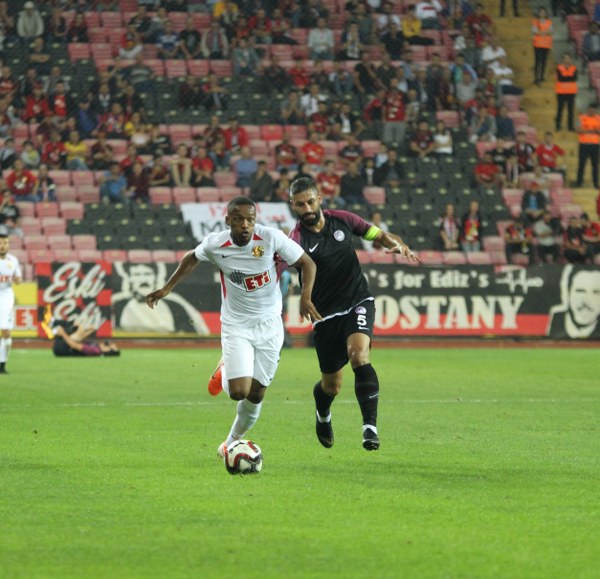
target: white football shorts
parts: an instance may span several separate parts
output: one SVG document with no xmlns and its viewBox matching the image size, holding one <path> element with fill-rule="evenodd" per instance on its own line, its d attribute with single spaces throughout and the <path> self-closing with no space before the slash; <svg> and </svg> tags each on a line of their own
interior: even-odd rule
<svg viewBox="0 0 600 579">
<path fill-rule="evenodd" d="M 251 376 L 263 386 L 268 386 L 272 381 L 276 372 L 284 339 L 284 330 L 281 315 L 264 321 L 250 327 L 223 325 L 221 331 L 222 350 L 227 379 L 232 379 Z"/>
<path fill-rule="evenodd" d="M 0 330 L 12 330 L 14 326 L 14 306 L 12 302 L 6 303 L 2 303 L 3 299 L 0 303 Z"/>
</svg>

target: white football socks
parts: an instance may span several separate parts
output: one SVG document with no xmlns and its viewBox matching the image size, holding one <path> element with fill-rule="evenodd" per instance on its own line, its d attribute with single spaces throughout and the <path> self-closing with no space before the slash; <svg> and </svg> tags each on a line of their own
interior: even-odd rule
<svg viewBox="0 0 600 579">
<path fill-rule="evenodd" d="M 256 422 L 260 414 L 262 403 L 255 404 L 245 399 L 238 402 L 237 407 L 237 415 L 226 441 L 227 445 L 231 444 L 234 440 L 238 440 L 243 438 L 247 431 L 251 429 Z"/>
<path fill-rule="evenodd" d="M 0 363 L 6 363 L 8 359 L 9 354 L 12 343 L 12 338 L 0 338 Z"/>
<path fill-rule="evenodd" d="M 316 414 L 317 416 L 317 420 L 321 423 L 327 423 L 331 422 L 331 411 L 326 417 L 322 417 L 317 410 Z"/>
<path fill-rule="evenodd" d="M 366 424 L 368 425 L 363 425 L 363 433 L 368 429 L 372 430 L 375 434 L 377 434 L 377 430 L 376 426 L 370 425 Z"/>
</svg>

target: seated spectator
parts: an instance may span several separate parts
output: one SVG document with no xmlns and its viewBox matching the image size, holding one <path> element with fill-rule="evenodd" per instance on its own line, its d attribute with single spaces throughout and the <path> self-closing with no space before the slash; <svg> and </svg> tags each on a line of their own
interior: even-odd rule
<svg viewBox="0 0 600 579">
<path fill-rule="evenodd" d="M 386 34 L 390 29 L 392 23 L 396 24 L 400 28 L 402 24 L 399 14 L 394 13 L 394 4 L 390 1 L 384 1 L 381 6 L 381 12 L 376 15 L 376 34 L 379 39 Z"/>
<path fill-rule="evenodd" d="M 24 164 L 26 169 L 32 170 L 33 169 L 37 169 L 41 162 L 41 158 L 39 152 L 34 148 L 33 143 L 29 140 L 23 141 L 23 148 L 20 157 Z"/>
<path fill-rule="evenodd" d="M 517 139 L 512 151 L 518 160 L 519 171 L 522 173 L 533 171 L 537 163 L 537 159 L 535 155 L 535 147 L 526 141 L 526 133 L 520 130 L 517 134 Z"/>
<path fill-rule="evenodd" d="M 580 218 L 580 220 L 583 232 L 583 241 L 587 244 L 588 254 L 591 260 L 600 253 L 600 223 L 591 221 L 587 213 L 583 213 Z"/>
<path fill-rule="evenodd" d="M 592 22 L 589 26 L 589 31 L 584 35 L 582 48 L 583 56 L 587 62 L 592 62 L 600 60 L 600 36 L 598 23 Z"/>
<path fill-rule="evenodd" d="M 497 187 L 501 186 L 503 182 L 503 176 L 499 167 L 494 161 L 490 152 L 486 152 L 481 160 L 476 164 L 474 171 L 475 184 L 484 188 Z"/>
<path fill-rule="evenodd" d="M 121 59 L 133 59 L 142 52 L 143 48 L 142 40 L 134 25 L 133 24 L 129 24 L 121 39 L 121 41 L 118 54 Z"/>
<path fill-rule="evenodd" d="M 387 53 L 393 61 L 401 60 L 403 56 L 405 43 L 405 38 L 401 28 L 396 22 L 391 22 L 388 31 L 381 37 L 381 41 L 383 44 Z"/>
<path fill-rule="evenodd" d="M 124 69 L 123 72 L 124 77 L 135 89 L 136 93 L 152 93 L 154 89 L 154 81 L 155 75 L 152 69 L 144 63 L 144 57 L 140 52 L 134 59 L 134 63 Z"/>
<path fill-rule="evenodd" d="M 279 201 L 287 203 L 289 202 L 289 188 L 291 184 L 291 180 L 289 172 L 286 168 L 281 168 L 279 171 L 279 179 L 276 180 L 274 184 L 274 189 L 273 202 L 279 202 Z"/>
<path fill-rule="evenodd" d="M 196 153 L 192 158 L 192 184 L 196 187 L 215 187 L 216 183 L 213 176 L 215 168 L 213 160 L 208 156 L 208 152 L 205 146 L 202 145 L 197 147 Z"/>
<path fill-rule="evenodd" d="M 461 224 L 455 214 L 455 208 L 453 204 L 450 203 L 445 206 L 445 213 L 441 217 L 439 221 L 439 233 L 442 251 L 451 251 L 459 249 L 459 241 L 461 228 Z"/>
<path fill-rule="evenodd" d="M 13 109 L 8 98 L 0 100 L 0 138 L 5 138 L 11 134 L 14 126 L 17 122 L 17 119 L 13 113 Z"/>
<path fill-rule="evenodd" d="M 540 219 L 533 223 L 532 227 L 534 235 L 537 240 L 537 254 L 542 263 L 556 263 L 559 257 L 560 249 L 556 241 L 555 236 L 559 233 L 553 223 L 552 215 L 549 211 L 545 211 Z"/>
<path fill-rule="evenodd" d="M 192 162 L 188 155 L 188 147 L 184 144 L 179 144 L 176 149 L 175 154 L 169 159 L 168 163 L 173 185 L 177 187 L 185 187 L 190 186 L 191 182 L 192 168 Z"/>
<path fill-rule="evenodd" d="M 535 153 L 537 160 L 537 165 L 541 167 L 542 171 L 546 173 L 551 172 L 557 172 L 562 173 L 564 178 L 566 171 L 566 167 L 564 164 L 564 160 L 566 153 L 564 149 L 554 143 L 553 134 L 550 132 L 546 132 L 544 136 L 544 141 L 537 146 Z"/>
<path fill-rule="evenodd" d="M 302 91 L 306 89 L 311 82 L 309 73 L 307 69 L 303 58 L 298 56 L 294 60 L 294 66 L 289 70 L 289 74 L 292 80 L 292 85 L 297 89 Z"/>
<path fill-rule="evenodd" d="M 313 60 L 333 60 L 333 55 L 335 43 L 333 36 L 333 31 L 327 27 L 327 21 L 323 18 L 318 18 L 316 28 L 311 28 L 308 34 L 308 38 L 306 43 L 310 52 L 310 58 Z"/>
<path fill-rule="evenodd" d="M 383 219 L 381 211 L 377 210 L 373 210 L 370 215 L 369 221 L 372 225 L 377 227 L 381 230 L 385 232 L 389 232 L 389 226 Z M 383 249 L 383 247 L 380 242 L 376 241 L 368 241 L 364 239 L 361 239 L 362 248 L 366 251 L 371 252 Z"/>
<path fill-rule="evenodd" d="M 508 263 L 513 263 L 513 254 L 519 253 L 528 257 L 530 265 L 534 263 L 534 257 L 533 234 L 531 229 L 526 223 L 526 219 L 520 218 L 511 223 L 506 229 L 504 234 L 506 259 Z"/>
<path fill-rule="evenodd" d="M 277 165 L 277 169 L 280 170 L 284 168 L 288 170 L 296 170 L 298 165 L 298 152 L 297 147 L 290 143 L 289 136 L 284 132 L 282 140 L 275 148 L 275 157 Z"/>
<path fill-rule="evenodd" d="M 378 169 L 388 160 L 388 149 L 384 142 L 379 142 L 378 150 L 374 156 L 375 168 Z"/>
<path fill-rule="evenodd" d="M 135 12 L 127 24 L 130 25 L 134 25 L 137 32 L 141 37 L 144 42 L 152 42 L 154 39 L 155 29 L 153 25 L 152 18 L 148 15 L 147 6 L 138 1 L 138 7 L 137 12 Z"/>
<path fill-rule="evenodd" d="M 270 45 L 272 42 L 271 33 L 271 23 L 264 8 L 259 7 L 253 15 L 249 18 L 248 23 L 249 28 L 250 28 L 254 44 L 261 45 Z"/>
<path fill-rule="evenodd" d="M 469 210 L 464 214 L 461 220 L 461 225 L 460 238 L 461 246 L 464 252 L 473 252 L 481 250 L 482 220 L 479 210 L 479 205 L 478 201 L 470 201 Z"/>
<path fill-rule="evenodd" d="M 37 177 L 38 179 L 38 193 L 37 191 L 38 201 L 45 202 L 56 202 L 56 185 L 53 178 L 49 176 L 49 167 L 45 164 L 40 164 Z"/>
<path fill-rule="evenodd" d="M 332 140 L 340 140 L 330 137 L 334 133 L 339 134 L 341 138 L 351 133 L 360 139 L 361 135 L 365 129 L 365 125 L 362 120 L 360 113 L 352 107 L 348 101 L 340 103 L 333 102 L 330 118 L 332 130 L 329 138 Z"/>
<path fill-rule="evenodd" d="M 368 102 L 368 97 L 376 93 L 378 89 L 385 88 L 377 75 L 376 67 L 372 62 L 368 53 L 366 51 L 361 54 L 361 59 L 354 69 L 354 90 L 362 106 Z"/>
<path fill-rule="evenodd" d="M 42 153 L 42 160 L 51 170 L 63 169 L 65 165 L 66 152 L 64 143 L 61 140 L 59 130 L 53 129 L 50 134 L 50 139 L 45 144 Z"/>
<path fill-rule="evenodd" d="M 342 176 L 340 184 L 340 198 L 344 200 L 345 204 L 359 204 L 364 207 L 368 207 L 369 205 L 364 196 L 364 189 L 365 185 L 364 180 L 358 171 L 358 165 L 354 162 L 350 162 L 347 167 L 347 172 Z"/>
<path fill-rule="evenodd" d="M 421 32 L 423 25 L 422 21 L 417 18 L 416 13 L 416 9 L 414 5 L 410 5 L 402 21 L 402 29 L 405 40 L 411 45 L 420 45 L 424 46 L 433 45 L 433 39 L 421 36 Z"/>
<path fill-rule="evenodd" d="M 33 94 L 27 97 L 25 105 L 25 110 L 23 116 L 23 120 L 29 124 L 42 122 L 43 119 L 51 114 L 51 112 L 47 98 L 43 91 L 41 83 L 34 86 Z"/>
<path fill-rule="evenodd" d="M 335 171 L 335 164 L 333 160 L 329 159 L 324 163 L 324 170 L 317 175 L 316 180 L 319 186 L 323 201 L 323 205 L 327 207 L 333 204 L 343 206 L 345 203 L 343 199 L 340 199 L 340 190 L 341 178 Z"/>
<path fill-rule="evenodd" d="M 229 98 L 229 92 L 221 83 L 218 77 L 213 71 L 208 74 L 207 80 L 202 89 L 205 95 L 205 100 L 204 105 L 207 110 L 212 112 L 223 111 L 227 109 Z"/>
<path fill-rule="evenodd" d="M 201 58 L 202 54 L 202 36 L 196 29 L 193 18 L 192 16 L 187 16 L 184 30 L 180 32 L 179 37 L 180 41 L 179 50 L 182 56 L 187 60 L 191 60 Z"/>
<path fill-rule="evenodd" d="M 470 74 L 463 74 L 461 80 L 454 85 L 454 95 L 459 108 L 464 108 L 468 102 L 472 101 L 475 97 L 477 85 Z"/>
<path fill-rule="evenodd" d="M 257 170 L 251 175 L 248 195 L 254 202 L 267 202 L 272 201 L 273 195 L 273 189 L 274 185 L 273 180 L 266 168 L 266 162 L 262 160 L 258 162 Z"/>
<path fill-rule="evenodd" d="M 67 39 L 67 24 L 66 20 L 62 15 L 63 11 L 60 7 L 56 6 L 51 9 L 50 15 L 46 19 L 44 25 L 45 39 L 49 42 L 65 42 Z"/>
<path fill-rule="evenodd" d="M 280 64 L 280 58 L 275 54 L 271 56 L 271 61 L 269 65 L 261 68 L 261 85 L 263 92 L 268 93 L 273 91 L 282 92 L 290 88 L 291 83 L 291 79 L 287 72 Z"/>
<path fill-rule="evenodd" d="M 535 181 L 532 181 L 528 189 L 524 192 L 521 205 L 523 222 L 527 224 L 531 224 L 540 219 L 546 211 L 546 197 L 539 188 L 539 184 Z"/>
<path fill-rule="evenodd" d="M 234 153 L 239 152 L 241 148 L 249 145 L 249 138 L 246 129 L 240 125 L 237 116 L 233 115 L 229 117 L 229 122 L 228 127 L 224 130 L 225 146 L 229 152 Z"/>
<path fill-rule="evenodd" d="M 438 120 L 436 123 L 436 129 L 433 135 L 434 143 L 434 154 L 439 157 L 452 156 L 453 154 L 453 140 L 451 131 L 446 127 L 446 123 L 442 120 Z"/>
<path fill-rule="evenodd" d="M 481 56 L 482 63 L 485 67 L 489 67 L 503 57 L 507 57 L 505 49 L 498 45 L 497 36 L 493 35 L 489 37 L 487 44 L 484 47 L 482 51 Z"/>
<path fill-rule="evenodd" d="M 29 65 L 35 69 L 38 76 L 39 77 L 47 76 L 50 72 L 51 64 L 50 55 L 46 48 L 42 37 L 38 37 L 33 40 L 28 56 Z"/>
<path fill-rule="evenodd" d="M 329 76 L 329 90 L 336 98 L 343 98 L 351 92 L 354 82 L 353 78 L 349 71 L 347 70 L 345 61 L 336 60 L 333 64 L 333 69 Z"/>
<path fill-rule="evenodd" d="M 568 226 L 565 231 L 563 239 L 563 253 L 568 262 L 581 264 L 589 262 L 589 254 L 587 245 L 584 239 L 584 232 L 579 218 L 573 216 L 569 218 Z"/>
<path fill-rule="evenodd" d="M 300 105 L 305 117 L 309 118 L 319 110 L 319 103 L 322 101 L 326 101 L 326 95 L 321 92 L 317 83 L 311 83 L 308 92 L 300 97 Z"/>
<path fill-rule="evenodd" d="M 278 7 L 273 9 L 271 20 L 271 38 L 273 44 L 282 44 L 293 45 L 298 44 L 296 40 L 290 37 L 289 32 L 291 27 L 289 22 L 283 15 L 281 8 Z"/>
<path fill-rule="evenodd" d="M 9 236 L 14 236 L 23 237 L 24 235 L 23 230 L 19 227 L 20 211 L 17 205 L 13 202 L 10 189 L 5 189 L 0 192 L 0 225 L 3 225 Z"/>
<path fill-rule="evenodd" d="M 341 42 L 341 46 L 338 52 L 339 58 L 342 60 L 360 60 L 360 55 L 364 48 L 364 46 L 361 40 L 358 25 L 356 22 L 350 21 L 342 33 Z"/>
<path fill-rule="evenodd" d="M 215 166 L 215 170 L 220 171 L 227 171 L 231 169 L 230 165 L 231 161 L 231 153 L 226 149 L 225 145 L 225 141 L 222 139 L 220 139 L 214 143 L 209 152 L 209 156 L 213 162 Z"/>
<path fill-rule="evenodd" d="M 324 63 L 322 60 L 315 60 L 313 66 L 313 71 L 310 76 L 311 84 L 315 83 L 324 94 L 329 89 L 329 78 L 327 73 L 325 72 Z"/>
<path fill-rule="evenodd" d="M 203 32 L 201 44 L 203 57 L 213 60 L 224 60 L 229 57 L 229 41 L 225 32 L 217 19 L 213 18 L 208 29 Z"/>
<path fill-rule="evenodd" d="M 381 59 L 381 65 L 377 69 L 377 74 L 379 78 L 386 90 L 389 90 L 395 82 L 398 72 L 397 67 L 392 63 L 390 55 L 384 52 Z"/>
<path fill-rule="evenodd" d="M 302 162 L 306 164 L 306 169 L 313 172 L 318 173 L 322 168 L 325 152 L 323 146 L 319 143 L 318 134 L 313 132 L 309 136 L 308 142 L 303 145 L 300 150 L 300 157 Z"/>
<path fill-rule="evenodd" d="M 505 56 L 501 56 L 497 61 L 492 64 L 489 68 L 494 74 L 494 78 L 499 91 L 499 98 L 503 95 L 522 95 L 524 91 L 522 88 L 518 87 L 513 84 L 514 72 L 508 65 L 507 59 Z"/>
<path fill-rule="evenodd" d="M 403 146 L 406 132 L 406 94 L 398 90 L 397 86 L 392 85 L 384 97 L 383 106 L 383 122 L 382 141 L 387 145 Z"/>
<path fill-rule="evenodd" d="M 119 164 L 123 173 L 126 178 L 128 178 L 132 170 L 134 164 L 138 162 L 144 164 L 140 156 L 139 158 L 138 152 L 136 148 L 133 144 L 129 143 L 127 146 L 125 156 L 121 160 Z"/>
<path fill-rule="evenodd" d="M 409 138 L 409 154 L 414 157 L 421 158 L 428 156 L 435 152 L 436 146 L 433 134 L 427 121 L 423 120 L 418 122 L 417 129 L 413 132 Z"/>
<path fill-rule="evenodd" d="M 72 43 L 85 43 L 89 42 L 88 29 L 83 12 L 76 12 L 67 32 L 67 42 Z"/>
<path fill-rule="evenodd" d="M 247 76 L 253 77 L 257 76 L 258 68 L 260 61 L 260 57 L 252 45 L 248 44 L 248 41 L 244 38 L 239 39 L 237 47 L 233 49 L 232 54 L 233 73 L 236 77 Z"/>
<path fill-rule="evenodd" d="M 12 167 L 14 162 L 17 157 L 17 154 L 15 146 L 15 142 L 12 137 L 8 137 L 0 147 L 0 170 L 4 170 Z"/>
<path fill-rule="evenodd" d="M 128 203 L 127 190 L 127 181 L 121 170 L 119 163 L 113 161 L 109 168 L 99 180 L 100 184 L 100 195 L 102 200 L 107 203 Z"/>
<path fill-rule="evenodd" d="M 363 149 L 355 135 L 351 133 L 346 138 L 346 144 L 339 152 L 339 158 L 347 169 L 349 163 L 353 162 L 357 164 L 357 167 L 361 167 L 363 161 L 364 153 Z"/>
<path fill-rule="evenodd" d="M 100 118 L 100 125 L 108 134 L 109 138 L 118 139 L 124 138 L 125 116 L 120 102 L 117 101 L 112 103 L 111 110 Z"/>
<path fill-rule="evenodd" d="M 33 1 L 27 1 L 23 6 L 24 10 L 20 11 L 17 19 L 16 30 L 18 36 L 24 43 L 28 43 L 44 34 L 44 23 L 42 18 Z"/>
<path fill-rule="evenodd" d="M 347 10 L 352 12 L 352 20 L 357 22 L 361 40 L 365 44 L 373 44 L 375 41 L 375 36 L 377 25 L 375 19 L 366 3 L 359 2 L 355 4 L 353 12 L 348 7 Z M 398 15 L 392 15 L 393 18 L 388 27 L 382 32 L 384 36 L 393 23 L 398 28 L 400 28 L 400 21 Z"/>
<path fill-rule="evenodd" d="M 153 153 L 153 159 L 146 164 L 146 168 L 149 172 L 148 176 L 149 180 L 149 184 L 151 187 L 164 186 L 169 186 L 171 183 L 171 179 L 168 166 L 165 160 L 163 151 L 159 149 Z"/>
<path fill-rule="evenodd" d="M 206 97 L 199 82 L 199 78 L 192 75 L 188 75 L 183 83 L 182 82 L 179 88 L 179 104 L 184 110 L 197 109 L 204 105 Z"/>
<path fill-rule="evenodd" d="M 158 35 L 156 44 L 158 57 L 162 59 L 175 59 L 180 49 L 180 42 L 179 35 L 175 31 L 171 20 L 166 20 L 164 30 L 160 33 Z"/>
<path fill-rule="evenodd" d="M 136 203 L 145 203 L 149 202 L 149 191 L 150 183 L 149 172 L 144 166 L 142 162 L 138 160 L 132 166 L 127 179 L 127 190 L 126 197 Z"/>
<path fill-rule="evenodd" d="M 492 20 L 484 11 L 484 6 L 478 3 L 475 8 L 475 12 L 469 15 L 466 19 L 477 46 L 481 48 L 489 38 L 491 34 L 493 24 Z"/>
<path fill-rule="evenodd" d="M 443 15 L 443 11 L 444 9 L 441 3 L 437 0 L 421 0 L 416 4 L 415 11 L 415 15 L 422 23 L 423 29 L 427 30 L 434 29 L 441 29 L 440 19 Z"/>
<path fill-rule="evenodd" d="M 284 100 L 282 101 L 280 111 L 280 123 L 284 125 L 300 125 L 304 124 L 305 118 L 304 112 L 300 103 L 300 95 L 298 91 L 292 90 Z"/>
<path fill-rule="evenodd" d="M 258 164 L 256 160 L 252 158 L 249 146 L 241 146 L 241 156 L 235 163 L 236 185 L 244 189 L 250 187 L 252 175 L 258 171 Z"/>
<path fill-rule="evenodd" d="M 475 117 L 470 127 L 470 134 L 471 132 L 470 140 L 472 143 L 483 142 L 494 142 L 496 139 L 496 135 L 497 129 L 495 119 L 489 112 L 487 108 L 483 107 L 479 109 L 477 117 Z"/>
<path fill-rule="evenodd" d="M 499 140 L 501 138 L 506 140 L 513 141 L 516 139 L 516 131 L 514 122 L 512 118 L 510 118 L 508 109 L 505 105 L 501 105 L 498 110 L 498 114 L 496 117 L 496 124 L 497 128 L 496 135 Z"/>
<path fill-rule="evenodd" d="M 380 186 L 386 188 L 386 190 L 393 190 L 400 187 L 404 171 L 402 163 L 399 162 L 396 149 L 390 148 L 387 154 L 387 160 L 380 165 L 376 170 L 374 176 L 374 182 L 376 186 Z"/>
<path fill-rule="evenodd" d="M 27 201 L 36 202 L 39 200 L 38 195 L 39 182 L 34 174 L 25 168 L 23 161 L 20 158 L 14 159 L 13 170 L 6 178 L 6 185 L 16 202 Z"/>
</svg>

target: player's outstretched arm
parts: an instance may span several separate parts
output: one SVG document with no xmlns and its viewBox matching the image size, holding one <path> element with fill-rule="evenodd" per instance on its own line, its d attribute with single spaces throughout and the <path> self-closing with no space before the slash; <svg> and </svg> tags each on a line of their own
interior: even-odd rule
<svg viewBox="0 0 600 579">
<path fill-rule="evenodd" d="M 381 231 L 381 232 L 377 239 L 386 249 L 388 253 L 397 253 L 406 258 L 409 262 L 420 263 L 420 259 L 414 254 L 406 243 L 398 236 L 392 233 Z"/>
<path fill-rule="evenodd" d="M 198 264 L 198 261 L 195 256 L 194 249 L 184 255 L 177 268 L 163 287 L 152 292 L 146 296 L 146 304 L 152 309 L 157 303 L 171 292 L 177 284 L 194 270 Z"/>
<path fill-rule="evenodd" d="M 312 292 L 315 280 L 317 268 L 313 260 L 304 252 L 300 259 L 293 265 L 301 270 L 302 287 L 302 291 L 300 299 L 300 312 L 303 317 L 310 321 L 323 319 L 312 302 Z"/>
</svg>

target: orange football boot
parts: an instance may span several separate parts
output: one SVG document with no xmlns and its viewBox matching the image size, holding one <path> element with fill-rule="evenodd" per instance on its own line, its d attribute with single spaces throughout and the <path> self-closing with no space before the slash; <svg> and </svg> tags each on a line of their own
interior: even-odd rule
<svg viewBox="0 0 600 579">
<path fill-rule="evenodd" d="M 211 396 L 216 396 L 223 390 L 222 381 L 222 374 L 221 369 L 223 365 L 223 359 L 221 359 L 218 364 L 217 367 L 211 376 L 208 382 L 208 391 Z"/>
</svg>

